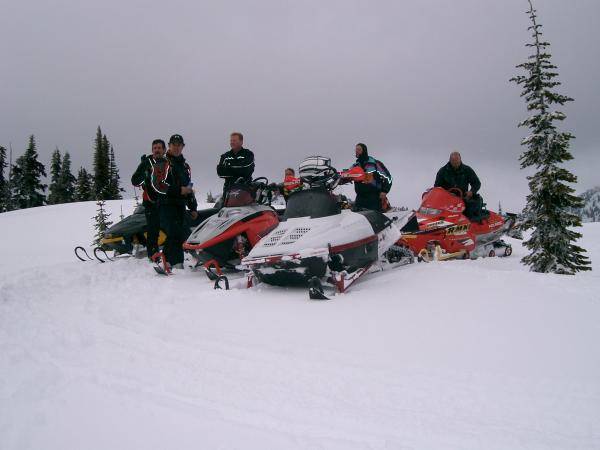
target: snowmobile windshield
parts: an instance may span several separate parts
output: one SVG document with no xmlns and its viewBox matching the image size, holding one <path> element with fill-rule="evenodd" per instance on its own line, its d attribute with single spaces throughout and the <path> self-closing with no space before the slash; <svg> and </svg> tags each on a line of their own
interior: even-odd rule
<svg viewBox="0 0 600 450">
<path fill-rule="evenodd" d="M 143 214 L 145 213 L 145 209 L 143 205 L 139 205 L 135 208 L 134 213 L 135 214 Z"/>
<path fill-rule="evenodd" d="M 332 193 L 325 189 L 309 189 L 292 193 L 288 200 L 283 220 L 293 218 L 304 217 L 317 218 L 340 214 L 341 208 L 337 199 Z"/>
<path fill-rule="evenodd" d="M 228 192 L 226 198 L 224 206 L 227 207 L 234 207 L 247 206 L 256 202 L 255 201 L 253 194 L 248 186 L 238 185 L 234 185 Z"/>
</svg>

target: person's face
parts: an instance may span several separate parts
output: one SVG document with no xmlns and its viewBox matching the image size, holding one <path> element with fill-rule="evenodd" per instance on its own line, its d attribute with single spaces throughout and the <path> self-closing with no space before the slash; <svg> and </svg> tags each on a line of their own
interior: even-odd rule
<svg viewBox="0 0 600 450">
<path fill-rule="evenodd" d="M 181 155 L 182 151 L 183 151 L 184 145 L 180 143 L 169 143 L 169 151 L 168 149 L 169 154 L 173 156 L 177 156 Z"/>
<path fill-rule="evenodd" d="M 284 176 L 287 177 L 294 177 L 294 175 L 295 175 L 293 171 L 289 170 L 286 169 L 284 173 Z"/>
<path fill-rule="evenodd" d="M 232 149 L 236 150 L 241 148 L 242 146 L 242 140 L 237 135 L 234 135 L 230 136 L 230 143 L 231 149 Z"/>
<path fill-rule="evenodd" d="M 450 156 L 450 163 L 453 168 L 458 168 L 461 164 L 461 157 L 459 153 L 452 153 Z"/>
<path fill-rule="evenodd" d="M 161 143 L 156 143 L 152 145 L 152 154 L 154 158 L 159 158 L 163 156 L 165 150 Z"/>
<path fill-rule="evenodd" d="M 355 148 L 355 154 L 356 158 L 358 158 L 362 155 L 363 151 L 362 147 L 358 145 Z"/>
</svg>

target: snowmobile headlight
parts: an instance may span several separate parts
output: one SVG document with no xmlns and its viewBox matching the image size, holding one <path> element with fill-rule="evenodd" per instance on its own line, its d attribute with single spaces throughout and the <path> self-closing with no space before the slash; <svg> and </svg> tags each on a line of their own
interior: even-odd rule
<svg viewBox="0 0 600 450">
<path fill-rule="evenodd" d="M 418 212 L 424 215 L 437 215 L 441 213 L 442 211 L 438 209 L 425 207 L 421 207 Z"/>
</svg>

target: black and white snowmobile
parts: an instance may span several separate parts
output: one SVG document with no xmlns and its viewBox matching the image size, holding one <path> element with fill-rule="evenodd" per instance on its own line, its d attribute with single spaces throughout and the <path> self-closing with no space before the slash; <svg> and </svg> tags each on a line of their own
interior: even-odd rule
<svg viewBox="0 0 600 450">
<path fill-rule="evenodd" d="M 355 211 L 342 208 L 338 197 L 332 192 L 342 177 L 331 165 L 330 158 L 315 156 L 306 159 L 301 163 L 299 173 L 304 188 L 290 195 L 282 222 L 259 242 L 242 261 L 242 266 L 248 270 L 250 276 L 264 283 L 281 286 L 308 286 L 310 299 L 327 299 L 325 288 L 332 288 L 343 294 L 359 277 L 376 268 L 382 270 L 385 266 L 405 264 L 413 261 L 413 255 L 409 250 L 395 245 L 400 237 L 398 222 L 402 221 L 401 212 L 386 214 L 370 210 Z"/>
</svg>

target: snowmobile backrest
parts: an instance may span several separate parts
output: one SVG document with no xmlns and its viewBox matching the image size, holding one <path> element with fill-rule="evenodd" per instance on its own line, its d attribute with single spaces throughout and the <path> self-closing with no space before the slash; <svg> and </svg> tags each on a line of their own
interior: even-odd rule
<svg viewBox="0 0 600 450">
<path fill-rule="evenodd" d="M 251 187 L 245 184 L 234 184 L 229 190 L 226 195 L 224 206 L 227 207 L 235 207 L 246 206 L 255 203 L 254 193 Z"/>
</svg>

